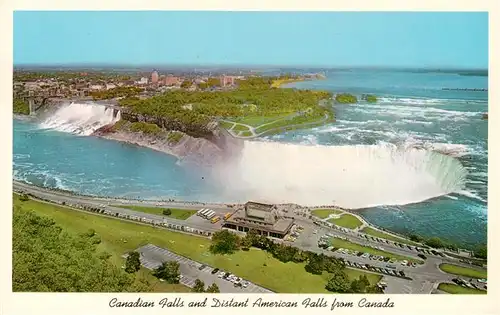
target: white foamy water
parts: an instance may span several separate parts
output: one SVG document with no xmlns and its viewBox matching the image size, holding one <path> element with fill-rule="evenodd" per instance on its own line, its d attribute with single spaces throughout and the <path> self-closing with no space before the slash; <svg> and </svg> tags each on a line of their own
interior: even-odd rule
<svg viewBox="0 0 500 315">
<path fill-rule="evenodd" d="M 106 125 L 116 123 L 120 118 L 120 112 L 119 110 L 115 116 L 113 109 L 102 105 L 81 103 L 72 103 L 68 105 L 60 108 L 39 125 L 43 128 L 49 128 L 64 132 L 68 132 L 81 135 L 90 135 L 98 129 Z"/>
<path fill-rule="evenodd" d="M 240 157 L 232 163 L 214 170 L 215 175 L 225 186 L 225 195 L 236 196 L 240 199 L 276 203 L 294 202 L 303 205 L 319 205 L 334 204 L 342 207 L 354 209 L 385 205 L 399 205 L 415 203 L 454 192 L 460 192 L 464 189 L 467 172 L 458 160 L 435 152 L 412 148 L 400 149 L 392 145 L 372 145 L 341 146 L 301 145 L 259 141 L 246 141 Z"/>
</svg>

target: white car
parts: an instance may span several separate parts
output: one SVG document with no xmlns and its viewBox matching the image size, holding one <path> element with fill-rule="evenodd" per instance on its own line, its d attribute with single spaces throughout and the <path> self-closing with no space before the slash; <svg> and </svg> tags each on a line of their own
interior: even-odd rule
<svg viewBox="0 0 500 315">
<path fill-rule="evenodd" d="M 477 281 L 480 283 L 488 284 L 487 283 L 487 279 L 478 279 Z"/>
<path fill-rule="evenodd" d="M 401 263 L 401 265 L 405 266 L 406 264 L 407 266 L 408 261 L 407 260 L 403 260 Z"/>
<path fill-rule="evenodd" d="M 241 283 L 244 288 L 247 288 L 249 284 L 249 282 L 248 281 L 244 281 Z"/>
<path fill-rule="evenodd" d="M 219 278 L 223 278 L 223 277 L 225 273 L 226 272 L 223 271 L 219 272 L 218 277 Z"/>
</svg>

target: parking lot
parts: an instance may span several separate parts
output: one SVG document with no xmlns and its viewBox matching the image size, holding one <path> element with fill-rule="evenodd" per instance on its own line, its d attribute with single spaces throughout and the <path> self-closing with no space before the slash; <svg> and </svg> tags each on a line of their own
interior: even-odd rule
<svg viewBox="0 0 500 315">
<path fill-rule="evenodd" d="M 205 283 L 206 287 L 215 282 L 222 293 L 272 293 L 272 291 L 268 290 L 236 276 L 223 278 L 221 274 L 225 272 L 217 269 L 214 273 L 214 268 L 178 255 L 172 252 L 154 245 L 149 244 L 136 249 L 141 255 L 140 259 L 143 266 L 151 270 L 156 268 L 161 265 L 163 261 L 176 261 L 180 263 L 181 283 L 189 287 L 193 287 L 195 279 L 199 279 Z"/>
</svg>

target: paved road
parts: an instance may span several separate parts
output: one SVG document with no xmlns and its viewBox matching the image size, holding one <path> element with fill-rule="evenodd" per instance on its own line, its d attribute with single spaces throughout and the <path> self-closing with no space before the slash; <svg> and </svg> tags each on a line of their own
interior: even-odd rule
<svg viewBox="0 0 500 315">
<path fill-rule="evenodd" d="M 151 244 L 149 244 L 135 250 L 142 254 L 141 255 L 140 259 L 143 266 L 151 270 L 155 269 L 165 261 L 177 261 L 180 265 L 180 272 L 182 276 L 180 282 L 189 287 L 193 287 L 196 279 L 199 279 L 204 282 L 206 287 L 215 282 L 219 288 L 221 293 L 274 293 L 271 291 L 256 285 L 248 281 L 248 285 L 246 288 L 240 287 L 242 288 L 235 287 L 233 283 L 227 280 L 224 280 L 218 277 L 217 274 L 212 274 L 213 268 L 211 267 L 176 254 L 170 251 Z M 200 270 L 203 265 L 205 267 Z"/>
<path fill-rule="evenodd" d="M 111 205 L 129 205 L 155 207 L 167 207 L 190 210 L 198 210 L 204 208 L 210 208 L 222 215 L 233 210 L 225 205 L 212 204 L 208 205 L 200 204 L 184 204 L 177 202 L 133 201 L 122 199 L 113 199 L 73 195 L 68 193 L 52 191 L 50 190 L 17 182 L 13 182 L 14 190 L 19 191 L 28 192 L 38 197 L 60 203 L 64 202 L 68 205 L 80 205 L 98 207 L 105 205 L 105 209 L 113 213 L 117 213 L 134 217 L 144 218 L 150 221 L 161 223 L 165 222 L 177 225 L 188 226 L 191 228 L 212 232 L 220 230 L 220 224 L 215 225 L 206 220 L 199 220 L 195 219 L 181 220 L 167 217 L 160 215 L 151 214 L 113 206 Z"/>
<path fill-rule="evenodd" d="M 345 237 L 350 241 L 364 245 L 369 245 L 383 248 L 383 250 L 397 254 L 417 258 L 417 252 L 406 247 L 402 248 L 398 247 L 392 243 L 382 243 L 364 238 L 357 232 L 346 229 L 335 229 L 314 225 L 311 221 L 297 216 L 295 221 L 305 229 L 296 241 L 290 244 L 302 249 L 343 258 L 350 261 L 362 264 L 367 263 L 376 267 L 386 268 L 387 263 L 363 258 L 351 255 L 346 255 L 321 249 L 316 245 L 320 236 L 329 233 L 336 236 Z M 100 198 L 73 195 L 68 193 L 54 191 L 13 181 L 14 190 L 28 192 L 38 197 L 60 203 L 64 201 L 68 205 L 77 204 L 98 207 L 103 204 L 124 205 L 138 205 L 156 207 L 169 207 L 183 209 L 196 209 L 209 208 L 216 211 L 220 214 L 232 211 L 232 208 L 222 204 L 211 204 L 149 201 L 132 201 L 124 199 Z M 411 293 L 429 293 L 429 283 L 434 285 L 438 282 L 449 282 L 457 276 L 444 273 L 438 267 L 443 261 L 471 268 L 471 265 L 464 264 L 453 258 L 430 256 L 426 254 L 428 258 L 423 265 L 412 267 L 396 265 L 398 270 L 404 270 L 406 275 L 414 280 L 399 279 L 395 277 L 387 277 L 390 290 L 401 290 L 407 286 L 411 288 Z M 221 226 L 212 224 L 197 217 L 185 220 L 167 219 L 170 224 L 177 224 L 211 232 L 219 230 Z M 148 218 L 153 221 L 164 222 L 165 217 L 112 206 L 106 206 L 107 210 L 123 214 Z M 407 281 L 403 288 L 397 283 Z"/>
</svg>

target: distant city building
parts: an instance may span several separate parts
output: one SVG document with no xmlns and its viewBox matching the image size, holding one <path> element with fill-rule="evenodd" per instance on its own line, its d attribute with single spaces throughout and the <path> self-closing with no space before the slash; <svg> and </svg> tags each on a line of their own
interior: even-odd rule
<svg viewBox="0 0 500 315">
<path fill-rule="evenodd" d="M 230 76 L 222 75 L 220 78 L 220 83 L 222 87 L 229 86 L 231 86 L 235 84 L 235 78 L 234 76 Z"/>
<path fill-rule="evenodd" d="M 106 88 L 107 90 L 111 89 L 116 88 L 116 85 L 114 84 L 106 84 Z"/>
<path fill-rule="evenodd" d="M 101 85 L 91 85 L 90 88 L 92 90 L 99 90 L 103 89 L 103 86 Z"/>
<path fill-rule="evenodd" d="M 137 80 L 137 84 L 141 85 L 145 85 L 148 84 L 148 78 L 146 77 L 142 77 L 138 82 Z"/>
<path fill-rule="evenodd" d="M 179 78 L 172 75 L 167 75 L 164 80 L 164 84 L 168 86 L 171 86 L 179 84 L 182 81 Z"/>
<path fill-rule="evenodd" d="M 158 83 L 159 77 L 159 75 L 157 71 L 153 71 L 151 75 L 151 82 L 154 84 Z"/>
</svg>

